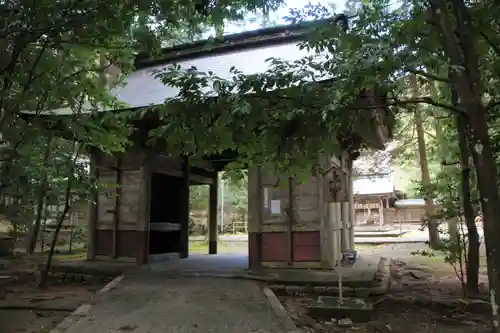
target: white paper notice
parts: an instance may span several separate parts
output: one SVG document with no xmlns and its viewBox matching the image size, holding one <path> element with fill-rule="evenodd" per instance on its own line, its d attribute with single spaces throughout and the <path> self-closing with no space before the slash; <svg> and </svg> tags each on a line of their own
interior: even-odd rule
<svg viewBox="0 0 500 333">
<path fill-rule="evenodd" d="M 280 208 L 281 201 L 279 200 L 271 200 L 271 214 L 280 214 L 281 212 L 281 206 Z"/>
<path fill-rule="evenodd" d="M 269 191 L 267 187 L 265 187 L 264 190 L 263 201 L 264 199 L 264 208 L 269 208 Z"/>
</svg>

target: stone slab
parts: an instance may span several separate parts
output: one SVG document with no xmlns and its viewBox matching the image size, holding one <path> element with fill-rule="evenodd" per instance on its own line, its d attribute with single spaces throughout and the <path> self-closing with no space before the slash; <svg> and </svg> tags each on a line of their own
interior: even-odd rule
<svg viewBox="0 0 500 333">
<path fill-rule="evenodd" d="M 334 270 L 294 269 L 289 269 L 281 268 L 279 269 L 265 269 L 260 271 L 256 271 L 249 273 L 256 279 L 260 279 L 267 282 L 276 284 L 311 285 L 330 286 L 337 287 L 339 274 Z M 377 256 L 372 257 L 366 256 L 360 256 L 354 265 L 350 267 L 343 267 L 341 272 L 343 284 L 347 287 L 354 288 L 372 287 L 374 277 L 377 272 L 381 258 Z"/>
<path fill-rule="evenodd" d="M 81 274 L 106 277 L 115 277 L 123 274 L 124 273 L 137 267 L 135 263 L 128 263 L 112 261 L 88 260 L 80 260 L 76 261 L 70 261 L 56 262 L 52 264 L 51 269 L 52 273 Z M 44 268 L 41 264 L 39 267 L 40 270 Z"/>
<path fill-rule="evenodd" d="M 268 302 L 271 308 L 279 319 L 281 320 L 286 330 L 286 333 L 301 333 L 301 331 L 295 324 L 289 315 L 285 308 L 274 293 L 270 288 L 263 288 L 263 293 L 267 299 Z"/>
<path fill-rule="evenodd" d="M 328 319 L 333 318 L 337 320 L 348 318 L 355 322 L 367 322 L 371 320 L 374 308 L 372 304 L 360 298 L 351 298 L 343 297 L 342 300 L 338 297 L 330 296 L 319 296 L 315 302 L 307 307 L 310 315 L 315 318 Z"/>
</svg>

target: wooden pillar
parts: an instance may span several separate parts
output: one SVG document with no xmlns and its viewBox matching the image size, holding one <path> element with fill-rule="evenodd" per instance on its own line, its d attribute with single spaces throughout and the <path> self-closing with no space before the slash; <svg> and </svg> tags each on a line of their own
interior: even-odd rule
<svg viewBox="0 0 500 333">
<path fill-rule="evenodd" d="M 349 210 L 350 206 L 349 201 L 343 201 L 341 204 L 342 226 L 342 252 L 351 248 L 350 235 L 351 224 L 350 221 L 350 212 Z"/>
<path fill-rule="evenodd" d="M 92 192 L 91 197 L 89 201 L 88 218 L 88 236 L 89 234 L 88 242 L 87 259 L 92 260 L 96 258 L 97 246 L 97 228 L 98 220 L 99 198 L 99 190 L 97 189 Z M 91 149 L 90 154 L 90 175 L 91 179 L 98 180 L 99 178 L 99 168 L 98 164 L 99 162 L 98 158 L 97 153 L 94 149 Z"/>
<path fill-rule="evenodd" d="M 379 222 L 380 226 L 384 226 L 385 223 L 384 218 L 384 200 L 382 196 L 379 201 Z"/>
<path fill-rule="evenodd" d="M 294 205 L 295 207 L 294 198 L 294 189 L 293 178 L 289 176 L 288 181 L 288 188 L 289 204 L 288 209 L 287 230 L 287 234 L 288 256 L 288 265 L 292 266 L 293 262 L 294 255 L 293 234 L 293 226 L 295 223 L 294 218 L 295 210 Z"/>
<path fill-rule="evenodd" d="M 354 199 L 353 186 L 352 167 L 350 167 L 349 170 L 348 182 L 349 194 L 349 218 L 350 222 L 349 237 L 349 241 L 350 243 L 349 248 L 352 250 L 356 249 L 355 248 L 355 243 L 354 238 L 356 222 L 355 203 Z"/>
<path fill-rule="evenodd" d="M 139 198 L 138 221 L 136 229 L 137 237 L 137 242 L 136 263 L 139 265 L 147 264 L 149 256 L 149 240 L 150 220 L 151 198 L 151 179 L 152 175 L 151 166 L 151 156 L 149 152 L 140 168 L 140 180 L 139 178 L 140 187 Z"/>
<path fill-rule="evenodd" d="M 190 168 L 189 159 L 186 155 L 183 159 L 183 174 L 182 199 L 182 209 L 181 218 L 182 216 L 180 235 L 180 258 L 188 258 L 189 254 L 189 220 L 190 216 L 189 197 L 190 175 Z"/>
<path fill-rule="evenodd" d="M 115 202 L 113 222 L 113 239 L 112 258 L 114 259 L 118 258 L 118 254 L 120 250 L 119 247 L 119 242 L 118 238 L 121 219 L 120 213 L 121 207 L 121 203 L 123 175 L 123 157 L 121 154 L 116 156 L 116 181 L 115 198 Z"/>
<path fill-rule="evenodd" d="M 215 172 L 210 185 L 209 206 L 209 217 L 208 224 L 209 224 L 208 228 L 209 235 L 208 233 L 209 245 L 209 254 L 217 254 L 218 232 L 217 216 L 218 214 L 218 174 L 219 173 Z"/>
<path fill-rule="evenodd" d="M 324 254 L 329 258 L 329 262 L 332 268 L 338 263 L 341 258 L 342 246 L 342 241 L 341 202 L 328 202 L 328 215 L 327 219 L 328 229 L 328 239 L 326 244 L 328 251 Z"/>
<path fill-rule="evenodd" d="M 266 194 L 263 185 L 262 172 L 260 166 L 251 166 L 248 171 L 248 207 L 249 211 L 248 218 L 249 223 L 248 246 L 248 268 L 255 271 L 261 267 L 262 249 L 262 233 L 262 226 L 264 219 L 264 210 L 268 207 Z"/>
</svg>

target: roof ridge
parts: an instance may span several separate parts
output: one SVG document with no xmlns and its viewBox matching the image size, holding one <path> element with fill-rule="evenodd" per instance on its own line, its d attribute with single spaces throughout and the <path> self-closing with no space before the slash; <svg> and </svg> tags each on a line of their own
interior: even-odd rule
<svg viewBox="0 0 500 333">
<path fill-rule="evenodd" d="M 307 21 L 286 25 L 282 25 L 226 35 L 221 38 L 210 38 L 164 48 L 161 51 L 159 57 L 153 57 L 149 54 L 143 53 L 136 56 L 135 64 L 137 69 L 159 65 L 178 60 L 184 60 L 201 57 L 211 54 L 219 54 L 247 49 L 280 44 L 302 39 L 311 29 L 330 22 L 331 18 L 317 20 Z"/>
</svg>

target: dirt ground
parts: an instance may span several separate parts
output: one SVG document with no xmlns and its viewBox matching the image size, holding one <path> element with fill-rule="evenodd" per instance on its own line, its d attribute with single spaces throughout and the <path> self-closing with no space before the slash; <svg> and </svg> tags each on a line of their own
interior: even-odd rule
<svg viewBox="0 0 500 333">
<path fill-rule="evenodd" d="M 31 261 L 22 258 L 13 260 L 5 260 L 3 269 L 0 269 L 0 282 L 4 288 L 5 298 L 0 301 L 0 333 L 43 333 L 48 332 L 79 306 L 90 298 L 110 280 L 108 279 L 89 277 L 77 281 L 66 278 L 51 279 L 46 289 L 42 290 L 37 289 L 37 281 L 33 267 L 38 260 Z"/>
<path fill-rule="evenodd" d="M 392 244 L 376 246 L 358 246 L 359 251 L 392 258 L 391 280 L 392 284 L 389 293 L 379 298 L 370 299 L 375 305 L 372 321 L 368 323 L 355 323 L 347 327 L 341 327 L 338 322 L 320 320 L 316 320 L 308 316 L 306 306 L 313 300 L 306 295 L 282 298 L 282 300 L 294 320 L 305 332 L 316 333 L 389 333 L 393 332 L 416 333 L 482 333 L 491 331 L 488 327 L 488 304 L 484 301 L 456 301 L 461 299 L 461 288 L 453 268 L 443 262 L 442 256 L 426 257 L 411 255 L 413 251 L 428 249 L 425 244 Z M 0 270 L 0 283 L 6 284 L 7 289 L 6 300 L 0 301 L 0 333 L 46 333 L 54 326 L 103 287 L 108 280 L 87 279 L 83 281 L 52 281 L 51 285 L 44 291 L 37 290 L 35 275 L 28 273 L 33 271 L 34 262 L 19 259 L 10 261 L 7 270 Z M 230 252 L 243 252 L 248 245 L 244 242 L 239 242 L 232 246 L 220 246 Z M 487 282 L 484 264 L 481 270 L 481 288 L 485 291 Z M 206 249 L 206 244 L 198 244 L 201 251 Z M 197 245 L 192 245 L 194 251 Z"/>
<path fill-rule="evenodd" d="M 298 326 L 307 332 L 316 333 L 382 333 L 401 332 L 424 333 L 476 333 L 491 332 L 489 317 L 489 304 L 487 300 L 487 278 L 485 274 L 485 267 L 481 269 L 480 285 L 481 293 L 472 299 L 464 300 L 462 294 L 461 285 L 452 267 L 442 261 L 442 257 L 438 256 L 432 258 L 410 255 L 414 250 L 427 248 L 422 244 L 397 244 L 372 247 L 361 247 L 359 251 L 377 252 L 388 257 L 392 257 L 390 290 L 388 294 L 368 300 L 375 305 L 371 321 L 367 323 L 353 323 L 349 325 L 332 320 L 313 319 L 308 313 L 307 306 L 315 299 L 310 295 L 286 296 L 281 298 L 283 303 Z"/>
</svg>

